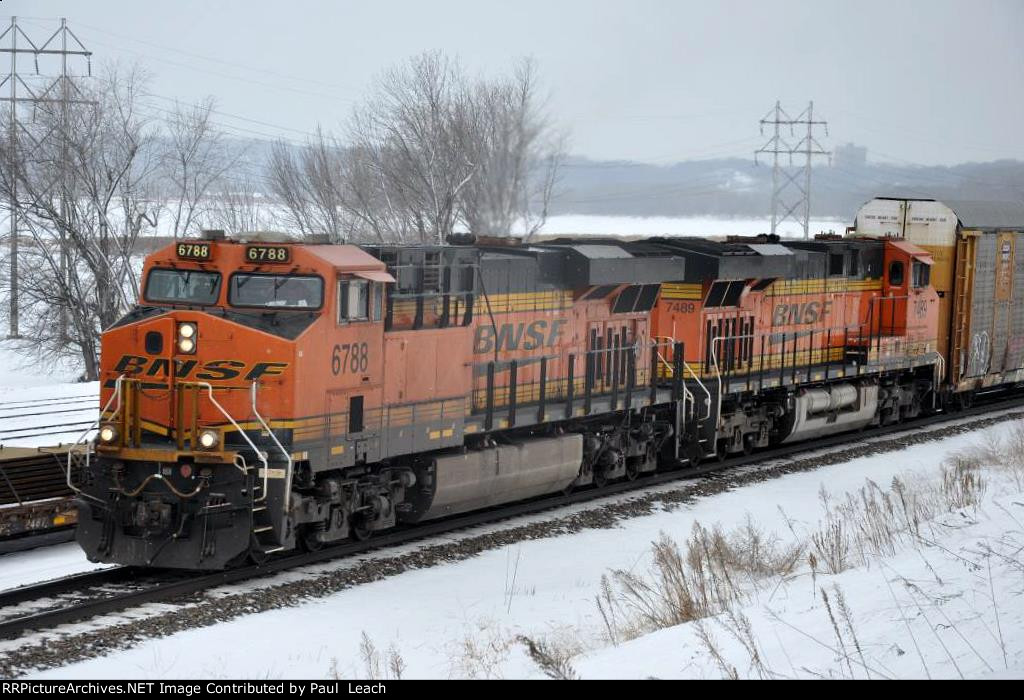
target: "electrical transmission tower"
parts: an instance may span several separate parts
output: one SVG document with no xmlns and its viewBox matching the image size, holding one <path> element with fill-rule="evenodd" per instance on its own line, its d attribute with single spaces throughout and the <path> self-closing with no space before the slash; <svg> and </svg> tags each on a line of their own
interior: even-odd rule
<svg viewBox="0 0 1024 700">
<path fill-rule="evenodd" d="M 0 53 L 10 54 L 9 70 L 0 82 L 0 94 L 7 87 L 7 96 L 0 97 L 0 101 L 8 104 L 7 120 L 10 162 L 2 165 L 12 169 L 21 167 L 21 159 L 30 154 L 20 153 L 22 136 L 30 149 L 42 145 L 26 127 L 22 112 L 32 112 L 41 105 L 53 105 L 60 109 L 62 163 L 67 163 L 67 144 L 70 105 L 96 103 L 83 99 L 69 68 L 69 59 L 73 57 L 85 58 L 87 65 L 87 76 L 91 76 L 91 53 L 70 29 L 65 18 L 61 18 L 59 26 L 44 42 L 37 44 L 19 25 L 16 17 L 11 17 L 9 27 L 0 34 Z M 19 206 L 16 187 L 12 187 L 8 213 L 10 227 L 9 336 L 19 337 L 19 281 L 18 260 Z M 46 60 L 59 60 L 60 65 L 58 74 L 40 73 L 39 63 L 41 56 Z M 62 209 L 70 206 L 66 183 L 62 177 L 60 182 L 54 183 L 60 190 Z M 31 73 L 18 66 L 21 55 L 31 56 L 33 67 Z M 61 233 L 61 266 L 67 266 L 67 250 Z M 12 180 L 16 182 L 17 176 L 12 174 Z M 68 165 L 62 169 L 66 175 Z"/>
<path fill-rule="evenodd" d="M 795 119 L 790 117 L 777 101 L 775 107 L 760 121 L 761 133 L 765 134 L 765 127 L 771 127 L 771 137 L 765 145 L 755 152 L 755 165 L 760 154 L 771 154 L 773 158 L 772 191 L 772 212 L 771 233 L 775 235 L 778 225 L 788 219 L 802 225 L 805 239 L 809 238 L 810 226 L 811 186 L 812 163 L 815 156 L 832 156 L 815 140 L 814 131 L 816 126 L 823 126 L 828 137 L 828 122 L 814 120 L 814 102 L 810 102 L 805 110 Z M 795 139 L 797 127 L 806 127 L 806 134 L 798 141 L 786 140 L 782 133 L 782 127 L 788 127 L 790 139 Z M 805 161 L 802 166 L 794 165 L 794 156 L 805 156 Z M 788 156 L 788 163 L 782 163 L 782 156 Z"/>
</svg>

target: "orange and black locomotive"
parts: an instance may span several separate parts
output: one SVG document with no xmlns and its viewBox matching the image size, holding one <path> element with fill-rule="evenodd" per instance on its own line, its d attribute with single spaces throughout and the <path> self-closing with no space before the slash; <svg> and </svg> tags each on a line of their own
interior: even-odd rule
<svg viewBox="0 0 1024 700">
<path fill-rule="evenodd" d="M 92 560 L 146 566 L 213 570 L 297 548 L 314 549 L 374 532 L 582 486 L 597 485 L 760 447 L 901 420 L 942 406 L 945 364 L 939 349 L 939 299 L 930 281 L 932 254 L 903 240 L 863 237 L 783 243 L 768 237 L 714 241 L 699 239 L 557 239 L 534 243 L 466 238 L 447 246 L 351 246 L 229 238 L 208 231 L 201 240 L 180 241 L 148 257 L 139 305 L 103 335 L 101 417 L 94 445 L 78 464 L 79 541 Z"/>
</svg>

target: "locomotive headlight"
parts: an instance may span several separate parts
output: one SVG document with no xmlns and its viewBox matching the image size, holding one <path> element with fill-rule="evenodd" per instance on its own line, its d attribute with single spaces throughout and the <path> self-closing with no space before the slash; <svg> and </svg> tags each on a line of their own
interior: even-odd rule
<svg viewBox="0 0 1024 700">
<path fill-rule="evenodd" d="M 192 323 L 182 323 L 178 325 L 178 349 L 180 353 L 187 354 L 193 354 L 196 349 L 196 344 L 198 332 L 196 324 Z"/>
<path fill-rule="evenodd" d="M 111 424 L 105 424 L 100 427 L 98 435 L 101 442 L 105 444 L 113 444 L 117 439 L 119 434 L 116 426 Z"/>
<path fill-rule="evenodd" d="M 198 443 L 201 449 L 208 450 L 215 448 L 218 445 L 220 437 L 217 431 L 208 429 L 199 432 Z"/>
</svg>

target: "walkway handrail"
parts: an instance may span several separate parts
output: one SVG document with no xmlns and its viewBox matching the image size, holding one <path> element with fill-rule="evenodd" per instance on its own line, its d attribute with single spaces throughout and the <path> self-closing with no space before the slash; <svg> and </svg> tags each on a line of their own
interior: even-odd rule
<svg viewBox="0 0 1024 700">
<path fill-rule="evenodd" d="M 285 492 L 284 496 L 285 500 L 285 511 L 287 514 L 290 510 L 290 502 L 293 468 L 293 460 L 290 453 L 285 450 L 282 444 L 258 411 L 256 406 L 257 392 L 257 382 L 253 381 L 251 387 L 251 394 L 252 410 L 254 414 L 280 451 L 285 458 L 287 465 Z M 264 497 L 266 493 L 266 485 L 264 491 Z"/>
<path fill-rule="evenodd" d="M 710 408 L 711 396 L 710 392 L 697 374 L 689 365 L 685 360 L 681 358 L 681 362 L 683 367 L 683 381 L 682 386 L 685 396 L 688 396 L 691 404 L 696 404 L 693 393 L 688 390 L 685 385 L 686 373 L 688 372 L 697 383 L 706 396 L 705 404 L 706 412 L 703 418 L 698 419 L 702 422 L 710 417 L 711 407 Z M 669 336 L 656 336 L 653 340 L 665 340 L 668 347 L 675 348 L 676 342 L 674 338 Z M 658 358 L 669 370 L 674 371 L 673 367 L 659 350 Z M 661 346 L 663 343 L 656 343 L 656 346 Z"/>
<path fill-rule="evenodd" d="M 85 469 L 89 469 L 92 450 L 88 443 L 88 435 L 95 430 L 103 420 L 105 415 L 110 407 L 111 402 L 117 399 L 117 406 L 110 418 L 116 417 L 122 408 L 122 384 L 125 377 L 122 373 L 115 381 L 115 390 L 104 406 L 100 410 L 96 419 L 83 433 L 80 437 L 71 447 L 68 452 L 66 479 L 68 487 L 77 494 L 84 495 L 80 489 L 72 483 L 72 463 L 75 453 L 75 448 L 81 444 L 86 444 L 85 459 Z"/>
<path fill-rule="evenodd" d="M 264 483 L 262 493 L 259 498 L 255 499 L 255 502 L 260 502 L 265 500 L 267 496 L 269 483 L 269 466 L 266 454 L 257 447 L 247 434 L 235 420 L 214 397 L 213 389 L 212 385 L 206 382 L 196 382 L 192 384 L 206 388 L 208 390 L 210 401 L 232 425 L 237 430 L 252 449 L 263 466 Z M 260 420 L 262 424 L 262 418 Z"/>
</svg>

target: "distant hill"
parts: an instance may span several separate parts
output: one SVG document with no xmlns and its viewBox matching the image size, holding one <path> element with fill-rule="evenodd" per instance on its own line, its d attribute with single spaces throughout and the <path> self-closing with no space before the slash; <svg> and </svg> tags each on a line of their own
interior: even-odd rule
<svg viewBox="0 0 1024 700">
<path fill-rule="evenodd" d="M 551 215 L 578 214 L 624 216 L 674 216 L 765 217 L 770 211 L 772 169 L 770 163 L 754 164 L 753 157 L 690 161 L 665 166 L 625 161 L 598 161 L 572 156 L 565 161 Z M 1024 162 L 1009 160 L 942 166 L 924 166 L 871 162 L 866 148 L 850 144 L 835 148 L 831 165 L 824 162 L 814 168 L 812 184 L 812 217 L 851 220 L 859 207 L 874 196 L 895 194 L 937 198 L 952 197 L 959 199 L 1024 201 Z M 244 167 L 249 173 L 258 172 L 270 152 L 270 141 L 230 139 L 231 147 L 245 151 Z"/>
<path fill-rule="evenodd" d="M 752 160 L 728 159 L 684 162 L 668 166 L 590 161 L 581 157 L 567 160 L 553 208 L 555 214 L 629 215 L 638 216 L 765 216 L 771 208 L 772 167 L 765 164 L 755 166 Z M 812 216 L 851 220 L 861 205 L 875 196 L 901 194 L 934 198 L 951 197 L 976 200 L 1024 200 L 1024 162 L 1007 160 L 984 163 L 967 163 L 949 167 L 925 167 L 873 163 L 863 160 L 845 161 L 837 156 L 832 165 L 823 164 L 814 168 L 812 178 Z"/>
</svg>

